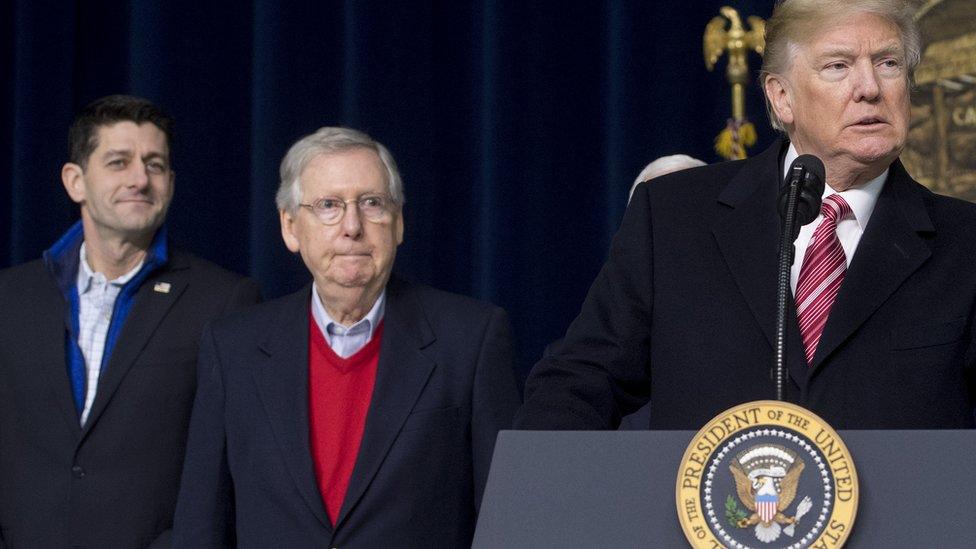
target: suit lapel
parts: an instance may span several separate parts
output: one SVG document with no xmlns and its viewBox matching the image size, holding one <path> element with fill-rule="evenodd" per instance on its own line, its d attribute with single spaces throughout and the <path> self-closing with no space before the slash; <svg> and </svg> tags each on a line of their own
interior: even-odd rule
<svg viewBox="0 0 976 549">
<path fill-rule="evenodd" d="M 776 207 L 780 176 L 780 151 L 784 145 L 781 140 L 753 159 L 745 162 L 739 172 L 719 196 L 719 203 L 727 208 L 725 215 L 720 215 L 713 227 L 713 234 L 734 280 L 771 347 L 775 345 L 776 294 L 777 281 L 779 239 L 781 223 Z M 802 388 L 806 387 L 807 369 L 799 345 L 800 339 L 791 296 L 788 301 L 787 322 L 787 362 L 791 377 Z"/>
<path fill-rule="evenodd" d="M 115 346 L 104 370 L 100 374 L 95 399 L 83 430 L 83 435 L 88 433 L 95 425 L 124 378 L 156 331 L 157 327 L 185 290 L 187 283 L 186 277 L 180 272 L 188 267 L 181 259 L 174 258 L 168 267 L 148 277 L 142 284 L 136 293 L 132 307 L 125 320 Z M 169 292 L 155 292 L 156 282 L 164 282 L 169 284 Z"/>
<path fill-rule="evenodd" d="M 332 528 L 316 481 L 309 438 L 308 389 L 309 304 L 311 295 L 310 286 L 284 299 L 277 325 L 260 344 L 259 348 L 266 356 L 266 361 L 254 368 L 254 377 L 258 392 L 290 475 L 313 515 L 331 532 Z"/>
<path fill-rule="evenodd" d="M 388 285 L 383 338 L 374 389 L 358 456 L 336 526 L 341 525 L 365 492 L 391 448 L 401 428 L 417 402 L 435 366 L 434 362 L 421 351 L 436 338 L 425 316 L 421 303 L 398 282 L 392 280 Z"/>
<path fill-rule="evenodd" d="M 42 374 L 47 380 L 47 386 L 51 389 L 53 397 L 72 434 L 80 438 L 81 428 L 75 406 L 65 355 L 66 334 L 69 329 L 67 307 L 64 298 L 53 283 L 44 285 L 44 291 L 39 293 L 39 301 L 34 309 L 38 314 L 27 322 L 38 336 L 31 340 L 39 343 L 34 347 L 37 361 L 42 366 Z M 42 276 L 49 277 L 48 273 L 44 272 Z"/>
<path fill-rule="evenodd" d="M 931 251 L 919 232 L 935 232 L 920 194 L 913 189 L 914 182 L 897 160 L 892 166 L 867 227 L 859 243 L 827 321 L 812 364 L 811 373 L 821 366 L 827 357 L 855 332 L 899 286 L 931 256 Z"/>
</svg>

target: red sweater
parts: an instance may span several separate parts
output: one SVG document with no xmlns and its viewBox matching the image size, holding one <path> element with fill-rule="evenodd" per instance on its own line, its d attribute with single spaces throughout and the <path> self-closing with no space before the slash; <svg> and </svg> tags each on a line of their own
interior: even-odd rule
<svg viewBox="0 0 976 549">
<path fill-rule="evenodd" d="M 384 322 L 379 323 L 370 341 L 355 354 L 347 358 L 340 357 L 329 346 L 315 320 L 310 313 L 309 364 L 309 410 L 311 451 L 320 493 L 331 522 L 335 525 L 344 499 L 363 435 L 367 412 L 373 392 Z"/>
</svg>

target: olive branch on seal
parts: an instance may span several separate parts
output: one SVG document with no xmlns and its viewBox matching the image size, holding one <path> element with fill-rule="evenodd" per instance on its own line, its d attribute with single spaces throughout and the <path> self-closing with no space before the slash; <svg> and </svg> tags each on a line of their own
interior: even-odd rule
<svg viewBox="0 0 976 549">
<path fill-rule="evenodd" d="M 732 495 L 728 495 L 725 504 L 725 516 L 729 523 L 733 527 L 738 527 L 738 524 L 748 516 L 745 510 L 739 507 Z"/>
</svg>

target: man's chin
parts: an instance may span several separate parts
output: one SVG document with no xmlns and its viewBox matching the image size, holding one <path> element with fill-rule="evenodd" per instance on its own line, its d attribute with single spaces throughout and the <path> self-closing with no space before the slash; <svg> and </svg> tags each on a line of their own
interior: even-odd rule
<svg viewBox="0 0 976 549">
<path fill-rule="evenodd" d="M 114 230 L 119 233 L 128 235 L 129 238 L 136 239 L 151 238 L 162 224 L 162 221 L 154 218 L 134 219 L 129 218 L 122 221 Z"/>
<path fill-rule="evenodd" d="M 373 277 L 368 273 L 360 271 L 353 271 L 349 272 L 340 272 L 328 278 L 330 284 L 346 290 L 365 290 L 373 280 Z"/>
<path fill-rule="evenodd" d="M 859 163 L 868 166 L 886 166 L 891 164 L 898 156 L 902 147 L 896 146 L 889 141 L 881 141 L 877 143 L 863 143 L 852 151 L 852 157 Z"/>
</svg>

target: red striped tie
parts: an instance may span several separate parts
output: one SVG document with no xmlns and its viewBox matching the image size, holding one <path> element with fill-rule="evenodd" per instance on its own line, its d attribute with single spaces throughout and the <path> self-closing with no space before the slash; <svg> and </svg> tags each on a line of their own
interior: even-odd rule
<svg viewBox="0 0 976 549">
<path fill-rule="evenodd" d="M 836 234 L 836 226 L 838 222 L 853 214 L 849 204 L 836 193 L 823 199 L 821 211 L 823 219 L 813 235 L 803 261 L 798 278 L 796 292 L 797 316 L 808 365 L 812 363 L 814 355 L 831 308 L 845 275 L 846 269 L 846 260 L 844 251 Z"/>
</svg>

